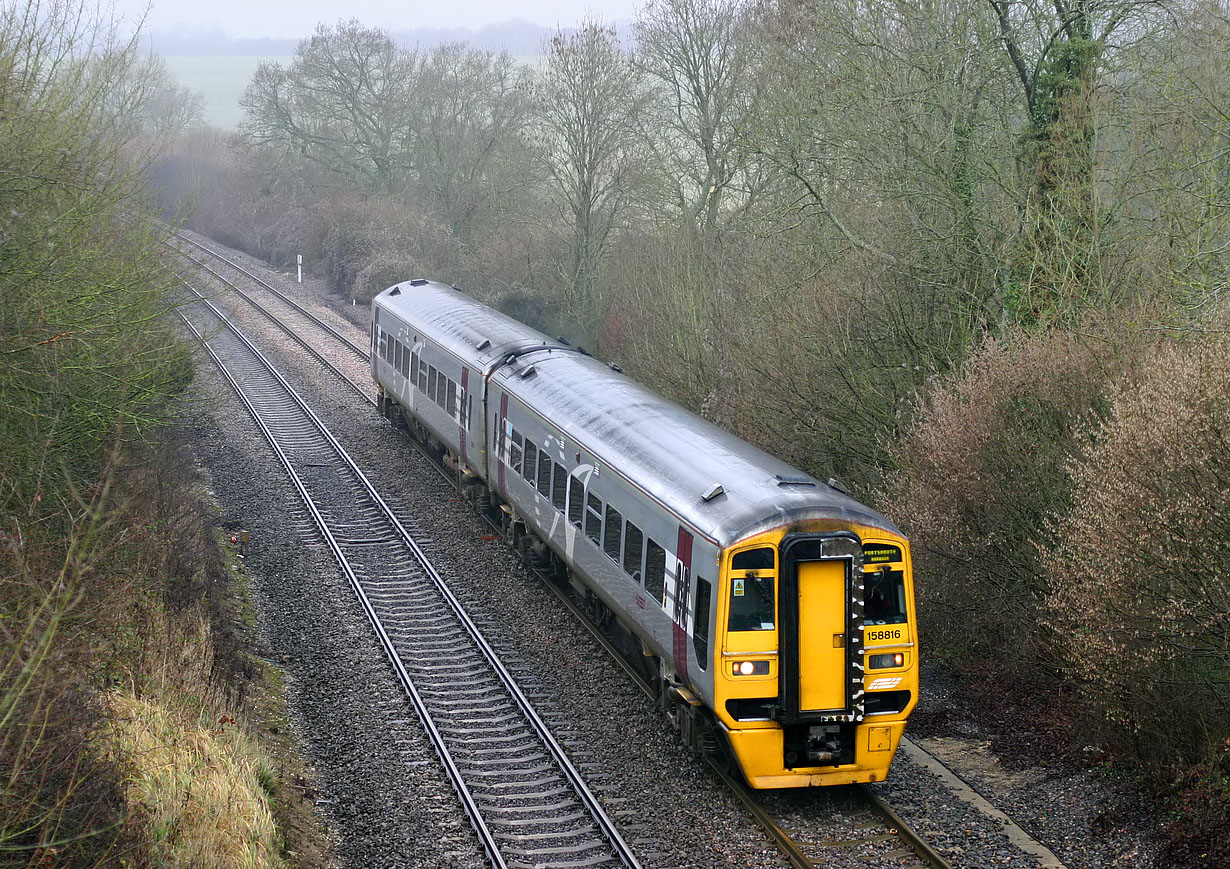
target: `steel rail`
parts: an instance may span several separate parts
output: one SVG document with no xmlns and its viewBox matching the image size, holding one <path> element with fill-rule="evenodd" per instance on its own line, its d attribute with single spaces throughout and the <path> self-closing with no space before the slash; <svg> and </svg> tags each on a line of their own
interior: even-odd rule
<svg viewBox="0 0 1230 869">
<path fill-rule="evenodd" d="M 375 407 L 377 402 L 365 391 L 361 385 L 344 372 L 290 326 L 262 304 L 235 284 L 206 265 L 198 262 L 190 257 L 185 258 L 207 271 L 232 290 L 268 319 L 273 325 L 298 344 L 320 363 L 341 379 L 365 402 L 370 406 Z M 174 275 L 187 286 L 188 280 L 173 270 Z"/>
<path fill-rule="evenodd" d="M 883 818 L 891 825 L 895 833 L 902 838 L 917 855 L 935 869 L 953 869 L 952 865 L 922 837 L 872 789 L 864 784 L 856 786 L 865 801 Z"/>
<path fill-rule="evenodd" d="M 402 541 L 412 552 L 458 620 L 466 629 L 475 645 L 543 743 L 621 863 L 630 869 L 639 869 L 639 862 L 546 724 L 540 717 L 419 545 L 332 434 L 254 345 L 210 301 L 201 297 L 202 301 L 261 362 L 314 425 L 366 490 L 368 495 L 381 509 L 385 519 L 398 533 Z M 352 584 L 386 651 L 425 722 L 430 721 L 430 714 L 400 661 L 395 648 L 357 577 L 350 568 L 340 545 L 327 529 L 322 516 L 284 453 L 235 379 L 226 370 L 218 356 L 189 321 L 189 326 L 205 346 L 241 397 L 290 474 Z M 457 779 L 455 784 L 464 791 L 463 803 L 477 830 L 481 828 L 484 847 L 498 867 L 506 865 L 487 829 L 478 808 L 463 781 Z M 446 760 L 447 748 L 441 736 L 437 750 L 450 773 L 457 768 L 450 758 Z M 440 735 L 432 725 L 433 741 Z"/>
<path fill-rule="evenodd" d="M 359 347 L 346 336 L 305 308 L 287 294 L 273 286 L 247 269 L 220 253 L 180 232 L 175 232 L 176 238 L 193 246 L 230 266 L 255 282 L 331 334 L 362 358 L 367 359 L 369 354 L 367 348 Z M 189 260 L 211 271 L 204 263 L 179 251 Z M 227 280 L 218 275 L 221 280 Z"/>
</svg>

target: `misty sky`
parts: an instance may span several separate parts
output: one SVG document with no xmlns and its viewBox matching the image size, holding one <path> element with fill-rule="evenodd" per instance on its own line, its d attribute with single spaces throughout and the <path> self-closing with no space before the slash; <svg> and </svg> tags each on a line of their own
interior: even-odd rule
<svg viewBox="0 0 1230 869">
<path fill-rule="evenodd" d="M 301 37 L 310 34 L 319 21 L 334 22 L 340 18 L 357 18 L 365 24 L 391 30 L 425 27 L 478 27 L 519 18 L 550 27 L 575 25 L 588 11 L 608 22 L 631 18 L 643 0 L 587 0 L 580 2 L 557 0 L 439 0 L 430 3 L 423 0 L 288 0 L 152 0 L 146 29 L 168 30 L 184 26 L 199 28 L 217 27 L 232 37 Z M 136 20 L 147 4 L 144 0 L 114 0 L 115 11 L 128 21 Z"/>
</svg>

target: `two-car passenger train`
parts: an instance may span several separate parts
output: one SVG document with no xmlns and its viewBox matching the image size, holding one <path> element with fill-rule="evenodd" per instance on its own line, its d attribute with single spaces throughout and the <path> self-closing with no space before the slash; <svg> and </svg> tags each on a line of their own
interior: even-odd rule
<svg viewBox="0 0 1230 869">
<path fill-rule="evenodd" d="M 638 385 L 615 369 L 438 283 L 414 279 L 389 288 L 373 301 L 371 361 L 381 412 L 409 428 L 456 469 L 469 499 L 501 514 L 507 539 L 528 557 L 568 577 L 597 621 L 606 623 L 658 683 L 664 710 L 687 745 L 698 751 L 725 749 L 754 788 L 777 788 L 884 780 L 918 693 L 918 650 L 908 541 L 884 516 Z"/>
</svg>

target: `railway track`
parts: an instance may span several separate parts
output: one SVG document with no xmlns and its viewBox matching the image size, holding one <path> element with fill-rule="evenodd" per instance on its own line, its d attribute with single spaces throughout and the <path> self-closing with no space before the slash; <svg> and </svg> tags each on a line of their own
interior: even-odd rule
<svg viewBox="0 0 1230 869">
<path fill-rule="evenodd" d="M 868 787 L 857 786 L 847 789 L 856 804 L 855 817 L 847 826 L 854 831 L 843 836 L 811 840 L 785 829 L 762 804 L 758 797 L 719 763 L 709 762 L 713 772 L 738 799 L 791 866 L 801 869 L 823 866 L 836 853 L 876 843 L 877 865 L 950 869 L 950 864 Z M 657 700 L 654 689 L 589 618 L 564 587 L 539 570 L 542 581 L 651 700 Z M 316 347 L 272 311 L 218 272 L 192 256 L 187 258 L 236 291 L 242 298 L 337 375 L 342 378 L 372 406 L 375 402 L 351 377 L 325 358 Z M 285 296 L 262 280 L 225 257 L 190 239 L 184 239 L 195 247 L 232 266 L 281 298 Z M 434 468 L 453 485 L 457 483 L 457 473 L 440 463 L 428 450 L 422 450 Z M 500 530 L 497 522 L 485 515 L 495 531 Z M 348 348 L 358 346 L 342 336 Z"/>
<path fill-rule="evenodd" d="M 550 730 L 444 582 L 414 535 L 389 507 L 331 433 L 249 341 L 212 303 L 202 298 L 181 314 L 238 394 L 286 470 L 325 541 L 349 581 L 405 691 L 410 698 L 493 867 L 639 866 L 638 861 Z M 207 340 L 204 332 L 220 322 L 223 327 Z"/>
</svg>

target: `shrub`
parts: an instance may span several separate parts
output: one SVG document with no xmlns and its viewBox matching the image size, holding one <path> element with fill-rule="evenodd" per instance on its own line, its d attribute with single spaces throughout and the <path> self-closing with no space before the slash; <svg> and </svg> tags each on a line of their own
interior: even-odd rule
<svg viewBox="0 0 1230 869">
<path fill-rule="evenodd" d="M 1129 753 L 1147 765 L 1206 762 L 1230 732 L 1230 378 L 1230 337 L 1214 334 L 1161 351 L 1139 380 L 1114 392 L 1110 416 L 1084 444 L 1078 460 L 1069 464 L 1075 485 L 1073 504 L 1048 526 L 1057 545 L 1041 549 L 1042 560 L 1052 590 L 1047 602 L 1048 619 L 1096 717 L 1097 735 L 1117 751 Z"/>
<path fill-rule="evenodd" d="M 990 341 L 971 358 L 961 374 L 937 385 L 922 402 L 916 423 L 902 443 L 889 448 L 900 469 L 887 475 L 876 495 L 884 510 L 910 534 L 915 561 L 920 624 L 930 648 L 952 661 L 988 658 L 999 661 L 1032 662 L 1046 651 L 1037 620 L 1046 589 L 1038 553 L 1050 547 L 1045 517 L 1065 511 L 1073 491 L 1067 463 L 1078 449 L 1083 423 L 1103 410 L 1108 364 L 1093 349 L 1068 334 L 1051 332 Z"/>
</svg>

